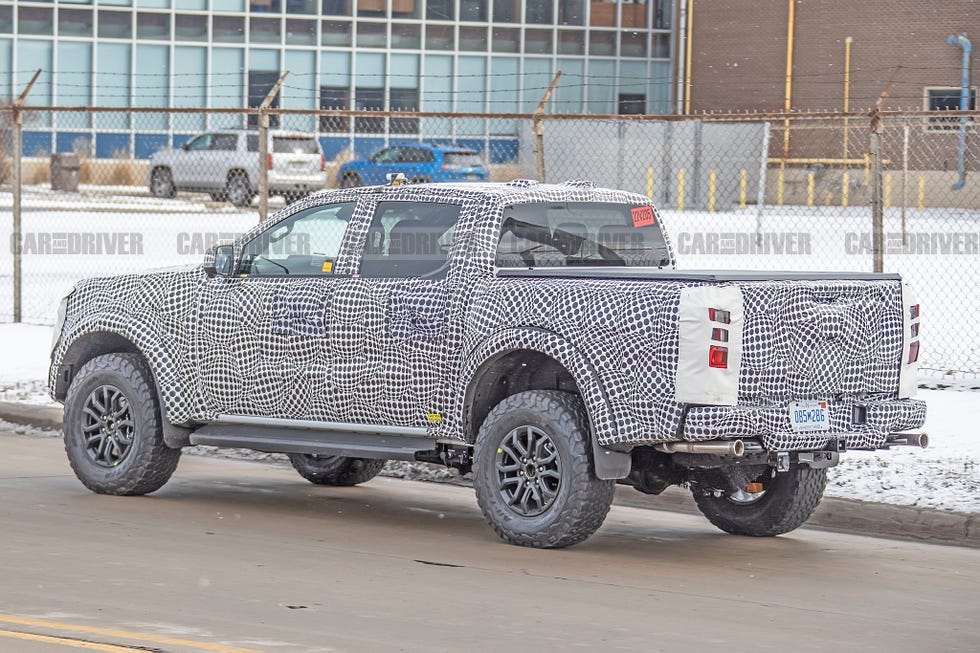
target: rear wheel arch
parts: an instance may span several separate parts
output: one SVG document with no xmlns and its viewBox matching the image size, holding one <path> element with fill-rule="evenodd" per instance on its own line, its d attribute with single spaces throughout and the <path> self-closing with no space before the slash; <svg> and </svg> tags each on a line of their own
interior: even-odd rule
<svg viewBox="0 0 980 653">
<path fill-rule="evenodd" d="M 628 476 L 631 468 L 631 454 L 606 448 L 600 442 L 615 439 L 616 428 L 610 403 L 602 388 L 596 371 L 589 361 L 569 342 L 556 333 L 540 329 L 526 328 L 499 332 L 470 352 L 459 379 L 464 379 L 462 402 L 459 411 L 462 433 L 467 442 L 474 443 L 482 423 L 493 407 L 511 395 L 530 390 L 554 390 L 568 392 L 579 396 L 585 408 L 591 432 L 596 476 L 603 479 L 620 479 Z M 509 373 L 515 380 L 502 383 Z"/>
</svg>

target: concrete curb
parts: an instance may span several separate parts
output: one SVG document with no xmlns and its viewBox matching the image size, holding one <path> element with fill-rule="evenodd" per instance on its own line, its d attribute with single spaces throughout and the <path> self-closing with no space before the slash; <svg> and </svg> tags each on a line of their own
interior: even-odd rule
<svg viewBox="0 0 980 653">
<path fill-rule="evenodd" d="M 980 548 L 980 516 L 922 508 L 884 504 L 855 500 L 825 497 L 817 510 L 804 528 L 812 527 L 863 535 L 910 540 L 975 548 Z M 658 496 L 645 495 L 625 486 L 616 488 L 615 504 L 620 506 L 695 514 L 699 514 L 690 493 L 682 488 L 672 487 Z M 63 409 L 59 406 L 41 406 L 15 402 L 0 402 L 0 420 L 40 428 L 61 429 Z"/>
</svg>

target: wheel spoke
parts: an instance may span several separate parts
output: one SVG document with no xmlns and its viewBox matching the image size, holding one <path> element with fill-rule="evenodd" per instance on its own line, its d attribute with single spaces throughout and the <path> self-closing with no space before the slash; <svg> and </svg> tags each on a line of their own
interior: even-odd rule
<svg viewBox="0 0 980 653">
<path fill-rule="evenodd" d="M 512 473 L 517 472 L 521 469 L 521 464 L 517 462 L 507 465 L 498 460 L 496 463 L 496 468 L 499 473 L 508 474 Z"/>
<path fill-rule="evenodd" d="M 81 435 L 89 458 L 98 465 L 106 467 L 115 467 L 124 460 L 132 447 L 135 434 L 135 424 L 129 403 L 124 393 L 117 386 L 106 384 L 96 388 L 91 392 L 82 408 L 85 423 L 81 424 Z"/>
</svg>

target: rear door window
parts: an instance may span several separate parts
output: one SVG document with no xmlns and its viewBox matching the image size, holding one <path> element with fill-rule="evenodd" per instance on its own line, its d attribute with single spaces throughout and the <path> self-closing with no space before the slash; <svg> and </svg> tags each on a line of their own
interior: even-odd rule
<svg viewBox="0 0 980 653">
<path fill-rule="evenodd" d="M 631 206 L 623 204 L 587 202 L 529 203 L 505 207 L 501 232 L 496 255 L 496 264 L 501 267 L 624 266 L 631 267 L 658 267 L 670 264 L 670 255 L 656 214 L 651 206 Z"/>
<path fill-rule="evenodd" d="M 456 152 L 446 152 L 444 155 L 445 164 L 450 166 L 459 167 L 483 167 L 483 162 L 479 154 L 474 153 Z"/>
<path fill-rule="evenodd" d="M 361 261 L 360 276 L 372 278 L 409 278 L 413 277 L 442 278 L 447 270 L 448 258 L 461 208 L 459 204 L 448 204 L 409 202 L 379 202 L 369 230 Z"/>
</svg>

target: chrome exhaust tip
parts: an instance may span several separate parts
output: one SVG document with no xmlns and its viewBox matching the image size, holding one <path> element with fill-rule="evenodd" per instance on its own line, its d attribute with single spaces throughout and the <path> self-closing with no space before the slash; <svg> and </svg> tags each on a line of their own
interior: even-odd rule
<svg viewBox="0 0 980 653">
<path fill-rule="evenodd" d="M 924 449 L 929 446 L 929 436 L 925 433 L 897 433 L 886 436 L 885 446 L 914 446 Z"/>
<path fill-rule="evenodd" d="M 659 450 L 666 453 L 685 453 L 719 455 L 727 455 L 737 457 L 742 457 L 745 452 L 745 446 L 742 440 L 739 439 L 735 440 L 721 440 L 698 442 L 669 442 L 660 444 L 655 447 Z"/>
</svg>

